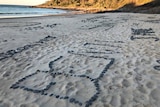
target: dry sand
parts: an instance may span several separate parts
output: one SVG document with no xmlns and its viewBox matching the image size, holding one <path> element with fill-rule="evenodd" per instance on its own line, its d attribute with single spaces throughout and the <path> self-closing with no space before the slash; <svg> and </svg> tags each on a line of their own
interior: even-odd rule
<svg viewBox="0 0 160 107">
<path fill-rule="evenodd" d="M 123 13 L 105 13 L 103 14 L 94 14 L 76 15 L 56 16 L 29 18 L 5 19 L 0 19 L 0 107 L 160 107 L 160 29 L 160 15 L 156 14 L 149 15 L 145 14 Z"/>
</svg>

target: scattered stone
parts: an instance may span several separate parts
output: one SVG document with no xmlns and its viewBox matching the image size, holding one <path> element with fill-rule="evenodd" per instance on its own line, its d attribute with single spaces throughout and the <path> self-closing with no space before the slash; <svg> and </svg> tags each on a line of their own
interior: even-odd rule
<svg viewBox="0 0 160 107">
<path fill-rule="evenodd" d="M 157 37 L 137 37 L 131 36 L 130 40 L 131 38 L 131 40 L 140 39 L 155 39 L 155 41 L 159 41 L 159 38 Z"/>
<path fill-rule="evenodd" d="M 131 36 L 130 40 L 131 38 L 131 40 L 140 39 L 155 39 L 155 41 L 159 41 L 159 38 L 154 36 L 153 34 L 155 33 L 152 28 L 146 29 L 137 29 L 131 28 L 132 34 L 135 35 L 140 35 L 140 37 Z"/>
<path fill-rule="evenodd" d="M 57 95 L 56 98 L 59 98 L 59 95 Z"/>
<path fill-rule="evenodd" d="M 39 41 L 29 45 L 25 45 L 24 47 L 20 47 L 14 50 L 9 50 L 5 53 L 3 52 L 4 53 L 0 53 L 0 61 L 2 61 L 4 59 L 9 58 L 13 56 L 18 53 L 22 53 L 21 52 L 29 49 L 32 48 L 38 44 L 36 43 L 44 43 L 49 41 L 55 39 L 55 37 L 49 36 L 45 37 L 44 39 L 40 39 Z"/>
<path fill-rule="evenodd" d="M 53 96 L 55 94 L 51 94 L 48 96 Z"/>
<path fill-rule="evenodd" d="M 69 99 L 69 97 L 67 96 L 65 96 L 64 99 Z"/>
<path fill-rule="evenodd" d="M 146 29 L 137 29 L 131 28 L 133 36 L 134 35 L 141 35 L 145 36 L 146 35 L 150 35 L 154 33 L 155 33 L 152 28 Z"/>
<path fill-rule="evenodd" d="M 72 97 L 69 101 L 72 103 L 75 101 L 74 97 L 73 99 Z"/>
</svg>

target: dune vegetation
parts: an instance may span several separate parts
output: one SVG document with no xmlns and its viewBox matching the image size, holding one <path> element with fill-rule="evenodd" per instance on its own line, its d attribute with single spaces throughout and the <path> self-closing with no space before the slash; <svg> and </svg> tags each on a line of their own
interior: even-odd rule
<svg viewBox="0 0 160 107">
<path fill-rule="evenodd" d="M 71 7 L 81 7 L 100 8 L 113 9 L 117 9 L 127 4 L 132 3 L 136 4 L 137 5 L 143 5 L 143 4 L 151 2 L 153 0 L 50 0 L 40 6 L 56 6 Z"/>
<path fill-rule="evenodd" d="M 40 5 L 38 5 L 38 7 L 51 8 L 71 9 L 78 10 L 82 10 L 88 12 L 96 12 L 111 11 L 116 10 L 121 11 L 125 11 L 130 12 L 128 11 L 138 12 L 142 12 L 149 11 L 151 13 L 160 13 L 159 11 L 160 9 L 160 1 L 158 0 L 50 0 L 45 3 Z"/>
</svg>

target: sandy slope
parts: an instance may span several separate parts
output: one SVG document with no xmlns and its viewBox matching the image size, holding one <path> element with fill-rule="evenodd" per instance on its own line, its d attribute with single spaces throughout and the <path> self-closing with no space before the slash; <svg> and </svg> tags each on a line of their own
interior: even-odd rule
<svg viewBox="0 0 160 107">
<path fill-rule="evenodd" d="M 0 75 L 0 107 L 159 107 L 160 105 L 160 50 L 160 30 L 159 32 L 160 24 L 160 15 L 135 14 L 129 13 L 106 13 L 104 14 L 69 15 L 67 16 L 56 16 L 33 18 L 7 19 L 1 19 L 0 22 Z"/>
</svg>

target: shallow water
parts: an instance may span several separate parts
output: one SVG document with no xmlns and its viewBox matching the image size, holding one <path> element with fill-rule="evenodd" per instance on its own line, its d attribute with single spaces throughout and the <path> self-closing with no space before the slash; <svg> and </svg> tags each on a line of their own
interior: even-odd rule
<svg viewBox="0 0 160 107">
<path fill-rule="evenodd" d="M 36 8 L 31 8 L 27 6 L 23 6 L 11 5 L 0 5 L 0 18 L 7 18 L 18 17 L 22 17 L 37 16 L 42 16 L 49 15 L 53 15 L 60 14 L 68 12 L 67 11 L 56 9 L 52 9 Z"/>
</svg>

